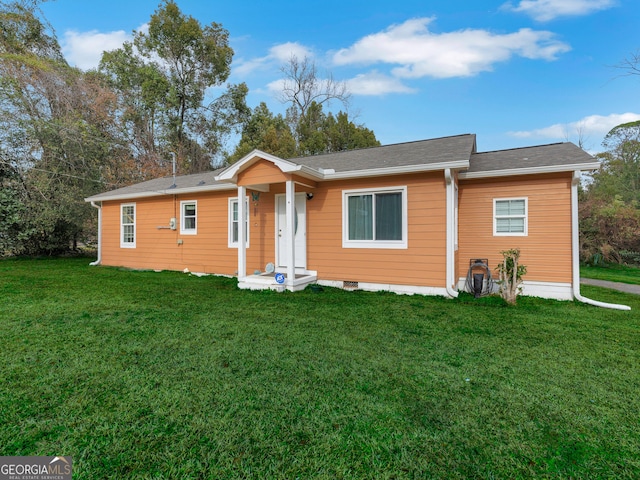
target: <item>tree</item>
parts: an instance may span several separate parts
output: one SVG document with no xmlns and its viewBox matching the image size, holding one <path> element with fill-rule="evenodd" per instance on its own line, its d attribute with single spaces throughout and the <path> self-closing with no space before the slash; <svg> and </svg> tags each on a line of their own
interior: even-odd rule
<svg viewBox="0 0 640 480">
<path fill-rule="evenodd" d="M 597 155 L 602 167 L 592 175 L 592 182 L 587 185 L 580 202 L 581 248 L 581 255 L 584 261 L 596 262 L 600 260 L 617 263 L 640 263 L 640 121 L 623 124 L 615 127 L 606 135 L 603 145 L 607 150 Z"/>
<path fill-rule="evenodd" d="M 327 137 L 328 150 L 332 152 L 379 146 L 380 142 L 376 138 L 374 132 L 363 125 L 356 125 L 349 119 L 347 113 L 341 111 L 334 117 L 330 112 L 327 117 L 325 129 Z"/>
<path fill-rule="evenodd" d="M 617 67 L 625 71 L 627 75 L 640 75 L 640 49 L 634 52 L 624 59 Z"/>
<path fill-rule="evenodd" d="M 365 127 L 357 125 L 350 121 L 346 113 L 340 112 L 335 116 L 323 112 L 322 105 L 312 102 L 296 127 L 293 133 L 287 121 L 280 115 L 274 116 L 269 110 L 266 104 L 262 103 L 254 110 L 250 118 L 244 126 L 239 144 L 233 154 L 228 157 L 227 162 L 232 163 L 255 149 L 284 158 L 335 152 L 358 148 L 362 148 L 379 145 L 374 133 Z"/>
<path fill-rule="evenodd" d="M 336 100 L 348 107 L 350 98 L 346 82 L 335 81 L 331 73 L 327 73 L 327 79 L 319 79 L 317 68 L 314 61 L 306 56 L 300 61 L 296 55 L 291 55 L 289 62 L 281 67 L 284 78 L 280 101 L 291 104 L 288 114 L 295 124 L 299 123 L 298 119 L 305 116 L 313 103 L 320 105 Z"/>
<path fill-rule="evenodd" d="M 600 170 L 593 175 L 593 183 L 590 187 L 597 196 L 613 198 L 617 195 L 624 201 L 633 203 L 640 207 L 640 121 L 615 126 L 606 136 L 603 142 L 606 151 L 598 155 L 601 165 Z"/>
<path fill-rule="evenodd" d="M 295 141 L 287 124 L 282 115 L 274 116 L 263 101 L 253 111 L 250 117 L 242 129 L 242 134 L 239 142 L 233 154 L 227 159 L 228 163 L 233 163 L 246 155 L 256 149 L 275 155 L 281 158 L 290 158 L 296 156 L 296 146 Z"/>
<path fill-rule="evenodd" d="M 286 118 L 296 142 L 297 155 L 302 156 L 340 151 L 379 145 L 374 133 L 363 126 L 354 124 L 349 118 L 348 113 L 340 111 L 335 118 L 331 112 L 325 114 L 323 107 L 336 100 L 345 107 L 349 106 L 351 95 L 348 90 L 346 82 L 336 81 L 331 73 L 327 73 L 324 79 L 320 78 L 315 62 L 306 55 L 301 61 L 293 54 L 286 65 L 280 68 L 284 77 L 280 100 L 288 105 Z"/>
<path fill-rule="evenodd" d="M 148 33 L 136 32 L 133 42 L 126 42 L 122 48 L 104 54 L 99 69 L 109 76 L 121 99 L 123 114 L 127 121 L 130 142 L 138 147 L 139 161 L 143 166 L 155 161 L 162 167 L 169 151 L 177 152 L 180 169 L 186 174 L 210 169 L 216 157 L 221 155 L 225 137 L 243 122 L 250 113 L 245 103 L 246 85 L 229 86 L 226 93 L 214 100 L 207 99 L 207 90 L 224 84 L 229 75 L 233 51 L 228 42 L 228 32 L 220 24 L 212 23 L 203 27 L 195 18 L 183 14 L 173 0 L 164 0 L 150 18 Z"/>
<path fill-rule="evenodd" d="M 117 166 L 123 151 L 117 139 L 118 128 L 114 122 L 113 108 L 115 97 L 103 85 L 99 76 L 72 68 L 65 62 L 55 37 L 38 17 L 35 5 L 14 2 L 0 4 L 0 124 L 1 161 L 6 166 L 1 183 L 14 198 L 12 203 L 5 194 L 0 202 L 6 221 L 0 225 L 0 234 L 3 238 L 3 253 L 56 253 L 67 249 L 78 240 L 86 220 L 94 216 L 82 199 L 104 188 L 101 182 L 113 180 L 122 170 Z"/>
</svg>

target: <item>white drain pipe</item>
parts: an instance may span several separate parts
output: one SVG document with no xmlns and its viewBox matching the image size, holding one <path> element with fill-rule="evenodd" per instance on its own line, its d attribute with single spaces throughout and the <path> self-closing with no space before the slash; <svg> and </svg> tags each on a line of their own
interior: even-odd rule
<svg viewBox="0 0 640 480">
<path fill-rule="evenodd" d="M 453 298 L 458 298 L 459 292 L 453 288 L 454 281 L 455 259 L 454 251 L 456 246 L 454 244 L 455 240 L 454 236 L 455 226 L 455 202 L 454 197 L 455 191 L 455 187 L 451 170 L 447 168 L 444 171 L 446 186 L 446 291 L 449 296 Z"/>
<path fill-rule="evenodd" d="M 579 227 L 578 204 L 578 187 L 580 180 L 580 171 L 576 170 L 573 174 L 571 189 L 572 232 L 572 272 L 573 294 L 576 300 L 588 304 L 604 308 L 620 310 L 632 310 L 629 306 L 618 304 L 613 304 L 594 300 L 584 297 L 580 293 L 580 279 L 579 244 Z"/>
<path fill-rule="evenodd" d="M 98 209 L 98 228 L 97 239 L 98 243 L 97 252 L 97 260 L 88 265 L 95 266 L 100 265 L 101 261 L 102 237 L 102 216 L 101 205 L 97 205 L 94 201 L 91 201 L 91 206 Z"/>
</svg>

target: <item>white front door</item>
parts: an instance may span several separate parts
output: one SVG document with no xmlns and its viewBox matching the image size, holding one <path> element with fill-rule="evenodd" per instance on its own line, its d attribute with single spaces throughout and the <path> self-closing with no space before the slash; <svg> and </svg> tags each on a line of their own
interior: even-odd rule
<svg viewBox="0 0 640 480">
<path fill-rule="evenodd" d="M 306 193 L 297 193 L 295 196 L 294 220 L 295 238 L 295 268 L 306 268 Z M 276 259 L 278 267 L 287 267 L 289 258 L 287 241 L 288 237 L 286 234 L 287 229 L 286 212 L 286 195 L 276 195 Z"/>
</svg>

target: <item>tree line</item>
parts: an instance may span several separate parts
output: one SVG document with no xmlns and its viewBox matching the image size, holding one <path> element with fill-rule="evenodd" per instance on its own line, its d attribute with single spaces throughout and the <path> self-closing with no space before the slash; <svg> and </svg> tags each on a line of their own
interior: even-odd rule
<svg viewBox="0 0 640 480">
<path fill-rule="evenodd" d="M 333 100 L 348 107 L 349 96 L 344 83 L 321 79 L 312 60 L 293 57 L 283 68 L 284 83 L 282 100 L 289 104 L 286 115 L 274 115 L 264 103 L 252 110 L 246 104 L 247 84 L 228 84 L 233 54 L 227 30 L 217 23 L 203 24 L 182 12 L 174 0 L 163 0 L 150 18 L 147 31 L 139 31 L 119 49 L 103 53 L 98 69 L 86 71 L 68 65 L 54 32 L 38 8 L 43 0 L 0 1 L 0 256 L 22 254 L 57 254 L 75 248 L 95 231 L 95 212 L 82 199 L 99 192 L 169 174 L 172 155 L 176 157 L 180 174 L 198 173 L 234 162 L 255 148 L 286 158 L 378 145 L 374 132 L 353 122 L 347 112 L 325 112 L 323 107 Z M 233 135 L 241 137 L 236 147 L 227 147 Z"/>
<path fill-rule="evenodd" d="M 281 101 L 288 105 L 285 115 L 272 113 L 265 102 L 252 109 L 246 104 L 247 84 L 228 84 L 234 50 L 229 45 L 229 33 L 218 23 L 203 24 L 181 11 L 174 0 L 163 0 L 151 16 L 147 32 L 138 32 L 120 48 L 103 54 L 98 68 L 86 72 L 70 66 L 63 56 L 56 35 L 37 6 L 44 0 L 0 1 L 0 256 L 22 254 L 57 254 L 73 249 L 96 233 L 96 212 L 82 200 L 96 193 L 169 174 L 172 155 L 176 155 L 180 174 L 201 172 L 235 162 L 256 148 L 286 159 L 290 158 L 379 145 L 374 132 L 354 122 L 348 113 L 350 96 L 345 84 L 334 80 L 330 74 L 320 75 L 312 59 L 292 57 L 282 68 Z M 615 127 L 604 140 L 604 151 L 596 156 L 603 166 L 580 188 L 581 259 L 591 262 L 640 263 L 640 121 Z M 639 76 L 640 55 L 633 55 L 620 64 L 626 73 Z M 335 113 L 324 109 L 333 101 L 348 110 Z M 230 147 L 231 139 L 239 139 Z"/>
<path fill-rule="evenodd" d="M 581 257 L 583 261 L 594 264 L 607 263 L 620 263 L 640 266 L 640 121 L 618 125 L 608 133 L 603 143 L 605 151 L 596 155 L 601 165 L 600 169 L 592 174 L 590 180 L 581 191 L 579 204 Z"/>
</svg>

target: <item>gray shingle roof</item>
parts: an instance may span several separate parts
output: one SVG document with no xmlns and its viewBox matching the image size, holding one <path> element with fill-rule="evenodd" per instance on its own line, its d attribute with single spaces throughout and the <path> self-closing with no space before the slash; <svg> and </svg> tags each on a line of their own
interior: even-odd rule
<svg viewBox="0 0 640 480">
<path fill-rule="evenodd" d="M 470 165 L 466 173 L 475 173 L 505 170 L 530 169 L 540 167 L 559 167 L 571 165 L 593 164 L 596 160 L 583 150 L 572 143 L 567 142 L 552 144 L 479 153 L 471 154 Z"/>
<path fill-rule="evenodd" d="M 333 169 L 337 172 L 418 165 L 425 165 L 468 160 L 470 155 L 475 149 L 476 138 L 474 134 L 462 135 L 373 147 L 341 152 L 289 159 L 292 162 L 308 166 L 315 169 Z"/>
<path fill-rule="evenodd" d="M 346 179 L 352 171 L 356 177 L 358 172 L 398 167 L 433 166 L 438 169 L 441 164 L 459 162 L 455 168 L 460 168 L 460 162 L 468 162 L 469 167 L 461 172 L 461 178 L 468 178 L 497 174 L 516 175 L 520 173 L 535 173 L 539 171 L 561 171 L 583 166 L 585 170 L 596 168 L 597 164 L 594 158 L 572 143 L 561 143 L 480 153 L 476 153 L 476 138 L 474 134 L 460 135 L 335 153 L 289 159 L 286 161 L 305 166 L 317 171 L 319 175 L 321 171 L 335 170 L 336 174 L 346 172 Z M 87 201 L 134 198 L 159 195 L 235 188 L 231 183 L 216 182 L 215 177 L 225 170 L 224 168 L 209 172 L 176 177 L 176 186 L 172 189 L 173 177 L 165 177 L 151 180 L 89 197 Z"/>
<path fill-rule="evenodd" d="M 165 177 L 154 179 L 140 183 L 110 191 L 101 193 L 88 198 L 87 200 L 99 201 L 102 199 L 116 196 L 121 198 L 143 196 L 151 196 L 157 194 L 170 194 L 172 190 L 198 189 L 204 191 L 208 189 L 213 189 L 231 186 L 222 184 L 215 181 L 215 176 L 225 169 L 219 169 L 213 171 L 176 177 L 176 186 L 172 188 L 173 182 L 173 176 Z"/>
</svg>

